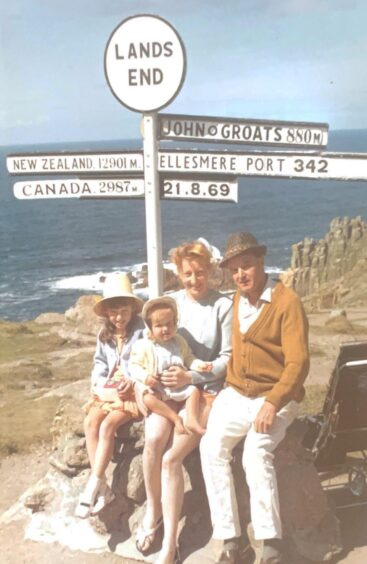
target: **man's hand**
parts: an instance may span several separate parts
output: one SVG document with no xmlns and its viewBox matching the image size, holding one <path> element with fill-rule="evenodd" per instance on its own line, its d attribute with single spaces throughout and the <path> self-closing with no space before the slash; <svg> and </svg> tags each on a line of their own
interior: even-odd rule
<svg viewBox="0 0 367 564">
<path fill-rule="evenodd" d="M 258 413 L 254 422 L 254 428 L 256 432 L 261 433 L 268 433 L 273 425 L 276 415 L 276 408 L 273 404 L 268 401 L 265 401 Z"/>
<path fill-rule="evenodd" d="M 161 383 L 165 386 L 170 388 L 174 388 L 184 386 L 192 383 L 192 378 L 191 373 L 187 370 L 181 367 L 176 365 L 171 365 L 168 369 L 163 371 L 160 378 Z"/>
</svg>

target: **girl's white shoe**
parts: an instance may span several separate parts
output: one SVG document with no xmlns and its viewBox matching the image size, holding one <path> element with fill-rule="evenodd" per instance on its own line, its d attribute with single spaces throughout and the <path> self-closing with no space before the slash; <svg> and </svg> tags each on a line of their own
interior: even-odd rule
<svg viewBox="0 0 367 564">
<path fill-rule="evenodd" d="M 96 515 L 99 513 L 109 504 L 116 498 L 108 484 L 104 483 L 101 486 L 97 496 L 96 502 L 90 512 L 91 516 Z"/>
</svg>

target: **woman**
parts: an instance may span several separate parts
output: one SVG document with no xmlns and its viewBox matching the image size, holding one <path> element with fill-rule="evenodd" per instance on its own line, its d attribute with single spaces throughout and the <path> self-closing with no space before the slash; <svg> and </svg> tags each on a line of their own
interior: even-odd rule
<svg viewBox="0 0 367 564">
<path fill-rule="evenodd" d="M 203 361 L 212 362 L 213 367 L 211 372 L 200 372 L 184 369 L 178 366 L 171 366 L 161 377 L 161 384 L 172 388 L 189 384 L 199 385 L 201 392 L 199 418 L 200 424 L 205 427 L 212 401 L 222 386 L 231 349 L 232 299 L 208 288 L 212 257 L 206 246 L 198 242 L 186 243 L 174 250 L 171 259 L 176 265 L 184 289 L 169 295 L 176 300 L 179 312 L 179 332 L 188 342 L 195 356 Z M 183 434 L 173 433 L 173 424 L 165 418 L 155 413 L 150 413 L 145 422 L 145 444 L 143 456 L 143 467 L 147 498 L 146 512 L 137 534 L 136 541 L 137 548 L 143 553 L 148 552 L 162 523 L 164 524 L 164 536 L 161 551 L 156 564 L 173 564 L 179 561 L 177 546 L 177 530 L 183 502 L 184 488 L 182 463 L 186 456 L 199 445 L 201 435 L 195 433 Z M 172 401 L 171 408 L 183 410 L 182 405 Z M 157 472 L 157 468 L 161 468 L 161 473 Z"/>
</svg>

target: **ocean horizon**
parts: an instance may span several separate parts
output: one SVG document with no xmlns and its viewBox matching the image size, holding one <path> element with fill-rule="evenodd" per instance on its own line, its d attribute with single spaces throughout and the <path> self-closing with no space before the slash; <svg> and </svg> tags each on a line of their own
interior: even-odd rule
<svg viewBox="0 0 367 564">
<path fill-rule="evenodd" d="M 17 321 L 34 318 L 41 313 L 50 311 L 63 312 L 83 294 L 94 293 L 100 275 L 117 270 L 136 270 L 146 259 L 145 200 L 87 200 L 67 199 L 19 201 L 13 195 L 13 184 L 21 177 L 9 176 L 6 167 L 6 156 L 15 153 L 48 153 L 64 151 L 77 152 L 141 149 L 141 139 L 8 146 L 0 145 L 0 318 Z M 161 201 L 163 258 L 168 259 L 168 250 L 184 241 L 203 237 L 222 251 L 229 232 L 245 230 L 254 233 L 268 248 L 266 263 L 270 270 L 280 271 L 290 266 L 291 246 L 307 237 L 319 239 L 325 235 L 334 217 L 367 217 L 367 182 L 357 181 L 310 180 L 240 177 L 239 182 L 239 203 L 190 201 Z M 341 130 L 329 132 L 328 151 L 367 153 L 367 130 Z M 198 146 L 185 144 L 188 149 Z"/>
</svg>

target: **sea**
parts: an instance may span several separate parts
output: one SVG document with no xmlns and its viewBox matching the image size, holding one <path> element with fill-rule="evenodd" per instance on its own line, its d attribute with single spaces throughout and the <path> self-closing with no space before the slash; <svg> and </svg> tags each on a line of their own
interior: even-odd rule
<svg viewBox="0 0 367 564">
<path fill-rule="evenodd" d="M 13 153 L 28 153 L 79 152 L 136 149 L 142 149 L 141 140 L 125 140 L 14 146 L 0 146 L 0 319 L 19 321 L 32 319 L 44 312 L 63 312 L 74 304 L 80 295 L 101 292 L 101 276 L 114 271 L 137 271 L 146 260 L 145 204 L 143 199 L 97 200 L 60 199 L 18 200 L 13 196 L 13 183 L 21 178 L 9 176 L 6 167 L 6 156 Z M 291 245 L 308 237 L 319 239 L 325 235 L 333 218 L 361 216 L 367 219 L 367 182 L 353 181 L 305 180 L 241 177 L 239 181 L 239 203 L 190 201 L 161 201 L 163 257 L 167 260 L 169 250 L 183 242 L 201 237 L 223 252 L 227 236 L 233 231 L 249 231 L 256 235 L 259 241 L 268 246 L 267 270 L 279 272 L 290 265 Z M 327 151 L 352 152 L 367 152 L 367 130 L 330 130 Z M 185 149 L 196 147 L 185 143 Z"/>
</svg>

